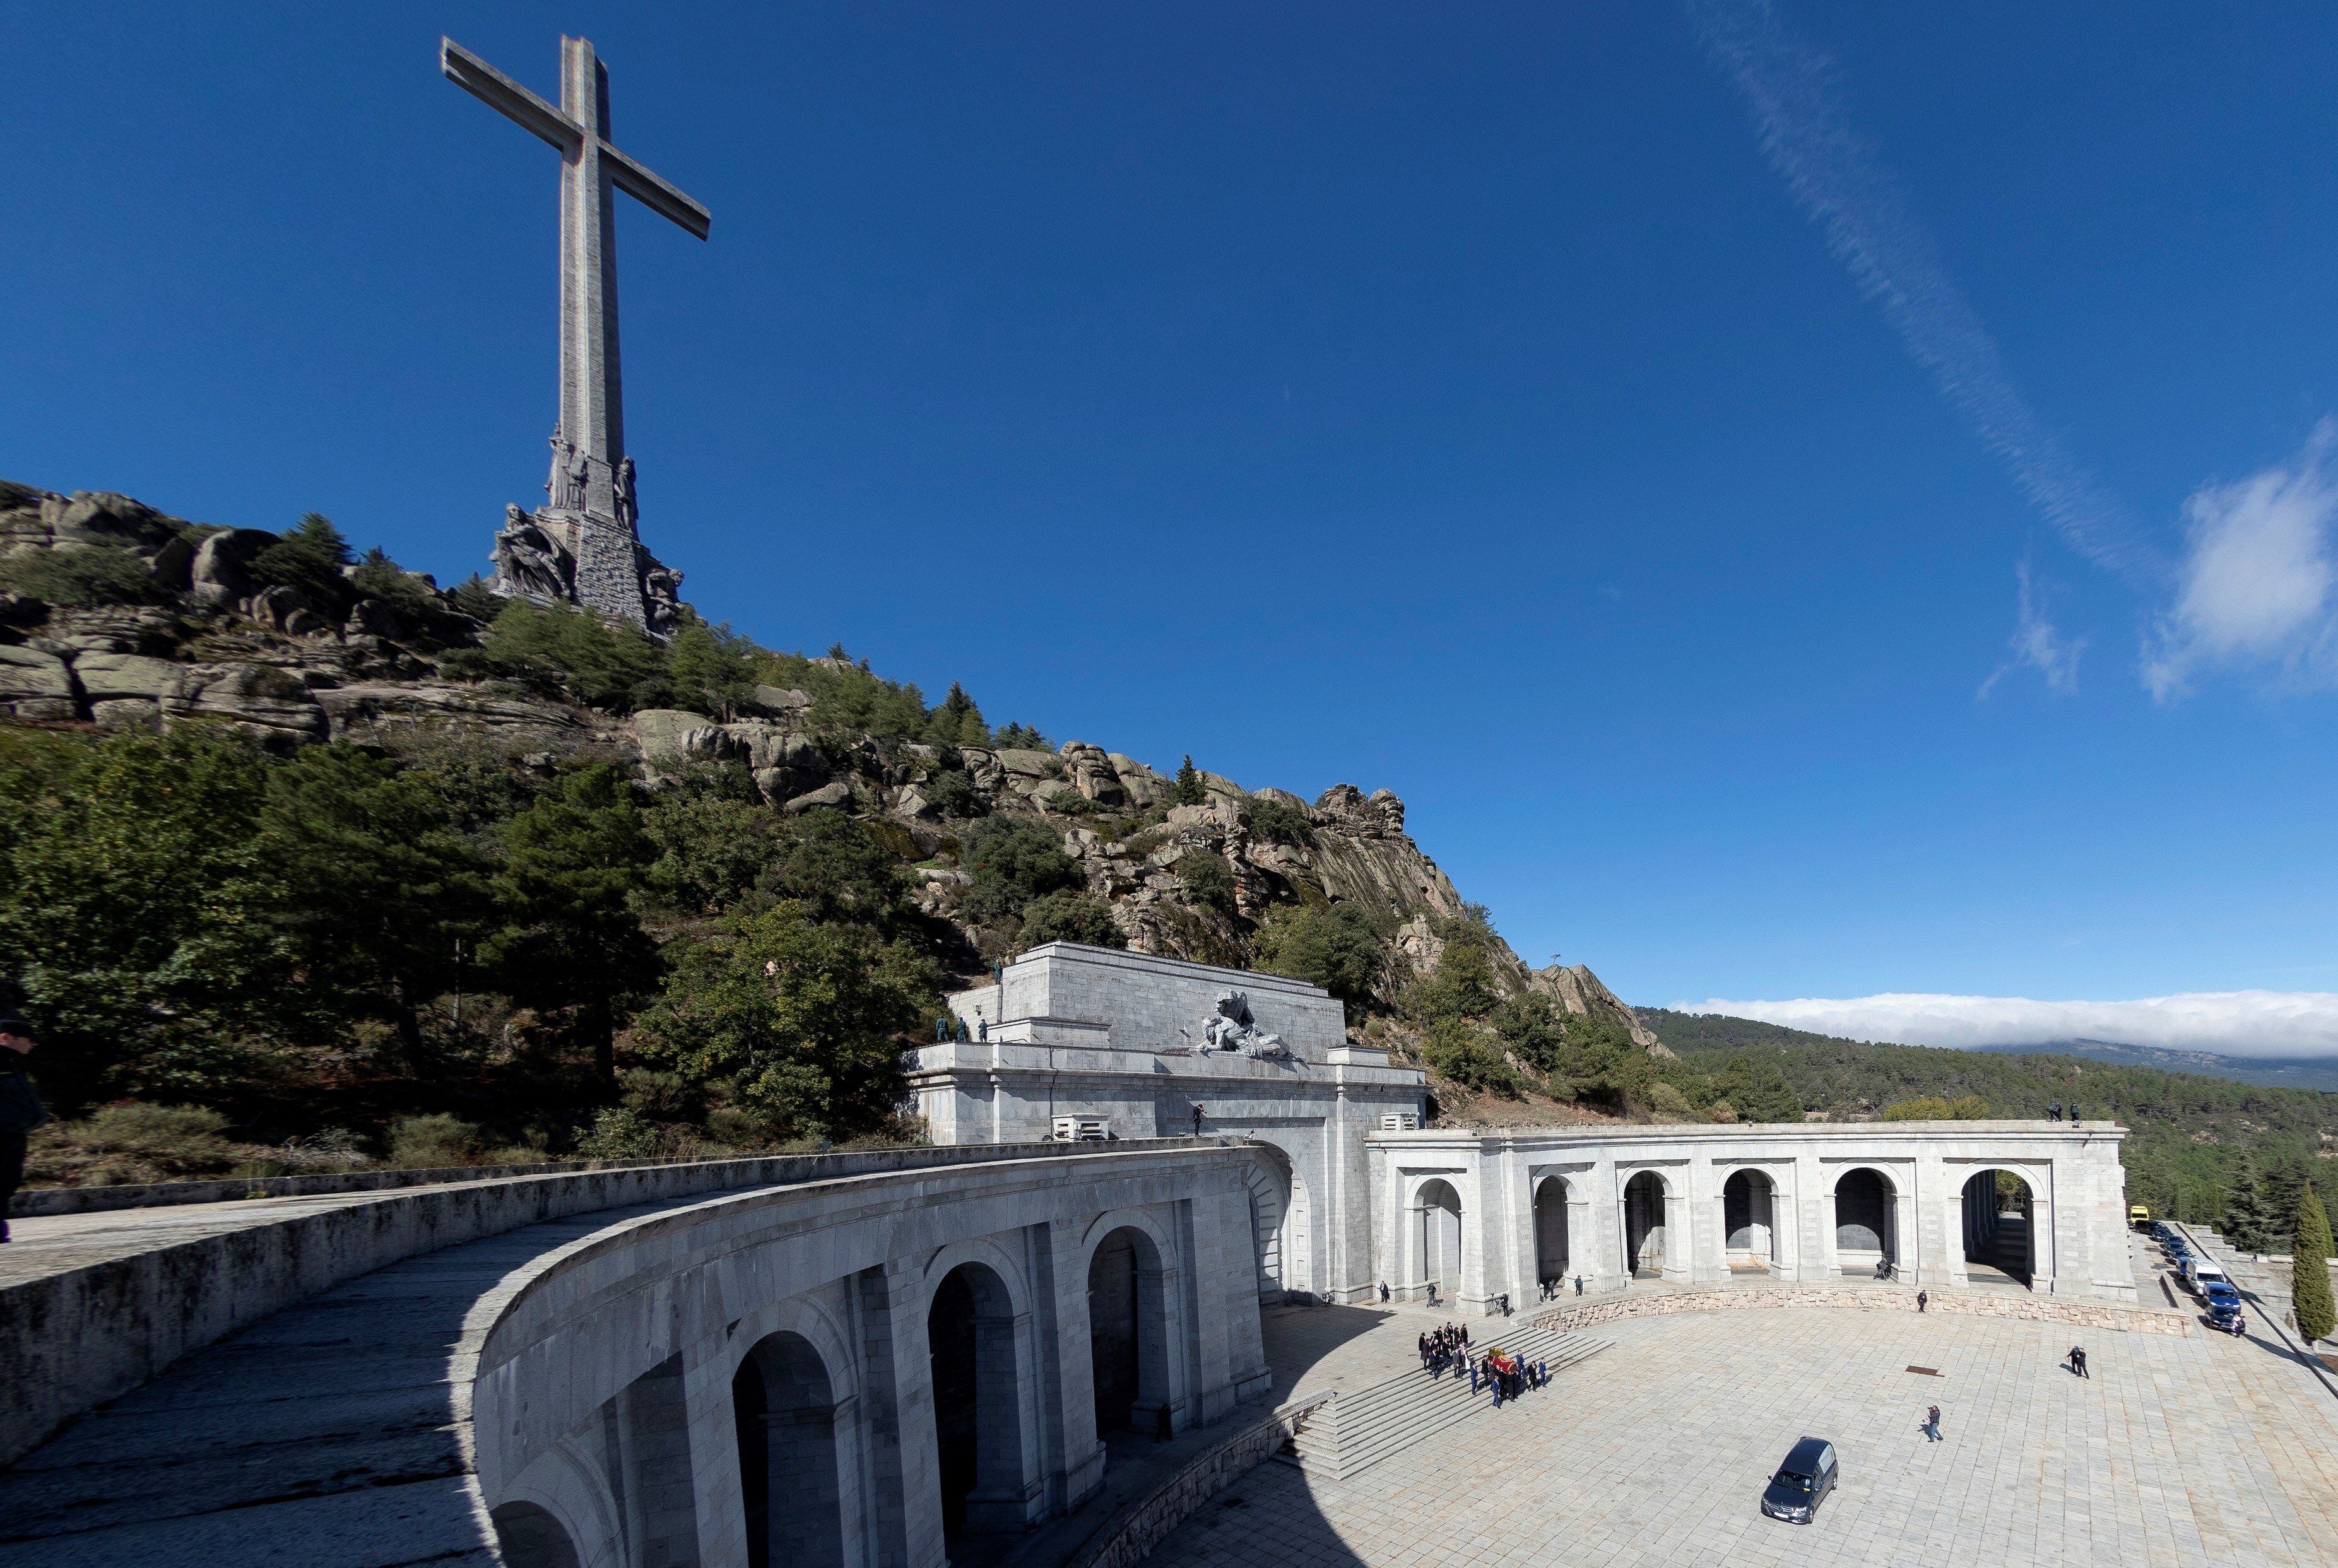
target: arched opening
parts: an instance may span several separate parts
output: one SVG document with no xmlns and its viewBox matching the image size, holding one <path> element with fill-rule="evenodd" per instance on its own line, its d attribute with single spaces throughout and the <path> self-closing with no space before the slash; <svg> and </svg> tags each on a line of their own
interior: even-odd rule
<svg viewBox="0 0 2338 1568">
<path fill-rule="evenodd" d="M 1458 1295 L 1462 1277 L 1462 1207 L 1459 1193 L 1450 1183 L 1439 1179 L 1425 1182 L 1418 1192 L 1417 1206 L 1420 1232 L 1419 1237 L 1423 1280 L 1436 1284 L 1442 1298 L 1449 1301 Z"/>
<path fill-rule="evenodd" d="M 1534 1204 L 1534 1226 L 1537 1279 L 1547 1289 L 1563 1281 L 1568 1270 L 1568 1192 L 1564 1180 L 1554 1177 L 1544 1180 L 1537 1188 Z"/>
<path fill-rule="evenodd" d="M 1288 1292 L 1310 1293 L 1313 1290 L 1308 1195 L 1304 1181 L 1285 1153 L 1278 1150 L 1251 1169 L 1245 1174 L 1254 1247 L 1258 1259 L 1260 1294 L 1262 1300 L 1280 1303 Z"/>
<path fill-rule="evenodd" d="M 1123 1456 L 1111 1435 L 1125 1431 L 1154 1439 L 1169 1436 L 1174 1421 L 1169 1377 L 1167 1277 L 1154 1240 L 1138 1228 L 1123 1226 L 1106 1234 L 1091 1256 L 1087 1286 L 1096 1430 L 1106 1442 L 1110 1464 Z"/>
<path fill-rule="evenodd" d="M 551 1513 L 533 1502 L 513 1501 L 496 1506 L 489 1514 L 502 1560 L 510 1568 L 579 1568 L 579 1556 L 565 1529 Z"/>
<path fill-rule="evenodd" d="M 1969 1279 L 2007 1280 L 2029 1289 L 2033 1285 L 2036 1258 L 2033 1197 L 2029 1183 L 2014 1171 L 1987 1169 L 1970 1177 L 1962 1189 L 1963 1251 Z"/>
<path fill-rule="evenodd" d="M 1727 1262 L 1732 1269 L 1767 1272 L 1776 1262 L 1775 1186 L 1764 1171 L 1748 1169 L 1734 1171 L 1724 1182 L 1723 1193 L 1724 1220 Z"/>
<path fill-rule="evenodd" d="M 1026 1523 L 1014 1308 L 1004 1281 L 987 1265 L 968 1262 L 951 1269 L 937 1289 L 927 1319 L 946 1541 L 966 1534 L 1018 1529 Z"/>
<path fill-rule="evenodd" d="M 836 1402 L 825 1365 L 815 1348 L 801 1335 L 783 1331 L 768 1336 L 751 1349 L 733 1376 L 732 1393 L 749 1568 L 841 1568 L 844 1558 Z"/>
<path fill-rule="evenodd" d="M 1666 1190 L 1662 1177 L 1654 1171 L 1642 1171 L 1631 1177 L 1625 1190 L 1625 1231 L 1627 1271 L 1636 1278 L 1660 1278 L 1666 1259 Z"/>
<path fill-rule="evenodd" d="M 1896 1191 L 1887 1178 L 1875 1170 L 1862 1168 L 1844 1172 L 1835 1186 L 1836 1249 L 1839 1267 L 1846 1275 L 1872 1277 L 1881 1264 L 1897 1265 Z"/>
</svg>

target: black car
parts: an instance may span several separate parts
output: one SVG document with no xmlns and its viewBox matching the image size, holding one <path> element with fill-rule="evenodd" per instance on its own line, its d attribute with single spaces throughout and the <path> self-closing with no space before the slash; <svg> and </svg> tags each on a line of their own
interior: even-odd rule
<svg viewBox="0 0 2338 1568">
<path fill-rule="evenodd" d="M 1793 1523 L 1811 1524 L 1817 1509 L 1834 1486 L 1838 1476 L 1837 1458 L 1831 1443 L 1805 1436 L 1793 1446 L 1766 1487 L 1761 1502 L 1762 1514 Z"/>
</svg>

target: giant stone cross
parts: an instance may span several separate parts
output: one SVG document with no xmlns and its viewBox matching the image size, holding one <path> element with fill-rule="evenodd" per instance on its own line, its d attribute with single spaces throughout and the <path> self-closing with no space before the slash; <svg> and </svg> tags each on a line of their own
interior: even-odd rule
<svg viewBox="0 0 2338 1568">
<path fill-rule="evenodd" d="M 531 514 L 509 505 L 495 554 L 496 592 L 542 602 L 566 601 L 668 634 L 678 617 L 680 574 L 660 565 L 639 543 L 634 465 L 624 450 L 614 250 L 614 191 L 622 191 L 702 240 L 712 222 L 707 209 L 622 152 L 611 142 L 607 74 L 587 39 L 564 37 L 561 104 L 556 108 L 444 37 L 440 65 L 447 77 L 559 150 L 562 154 L 560 396 L 546 505 Z"/>
</svg>

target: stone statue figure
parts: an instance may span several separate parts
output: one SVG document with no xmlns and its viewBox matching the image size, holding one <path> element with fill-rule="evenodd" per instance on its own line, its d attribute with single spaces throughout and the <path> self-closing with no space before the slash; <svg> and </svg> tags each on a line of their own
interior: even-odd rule
<svg viewBox="0 0 2338 1568">
<path fill-rule="evenodd" d="M 1239 1053 L 1254 1057 L 1282 1055 L 1285 1048 L 1279 1036 L 1259 1028 L 1244 992 L 1230 990 L 1220 993 L 1211 1017 L 1203 1024 L 1203 1035 L 1209 1049 Z"/>
<path fill-rule="evenodd" d="M 586 454 L 567 439 L 561 426 L 556 425 L 551 439 L 553 456 L 550 474 L 545 485 L 550 507 L 556 510 L 581 510 L 584 507 L 590 460 Z"/>
<path fill-rule="evenodd" d="M 938 1016 L 935 1023 L 934 1039 L 936 1044 L 948 1043 L 949 1039 L 949 1024 L 947 1017 Z"/>
<path fill-rule="evenodd" d="M 636 497 L 634 460 L 629 455 L 621 460 L 614 476 L 614 496 L 617 522 L 630 531 L 636 529 L 638 513 Z"/>
<path fill-rule="evenodd" d="M 954 1022 L 954 1037 L 956 1042 L 961 1044 L 968 1043 L 968 1032 L 963 1017 L 955 1017 Z"/>
<path fill-rule="evenodd" d="M 492 558 L 496 570 L 496 588 L 499 593 L 550 602 L 567 602 L 573 599 L 574 562 L 565 547 L 515 505 L 506 505 L 505 526 L 498 532 Z"/>
<path fill-rule="evenodd" d="M 646 623 L 650 631 L 660 635 L 670 635 L 681 625 L 682 603 L 679 594 L 683 573 L 653 562 L 643 573 L 643 594 Z"/>
</svg>

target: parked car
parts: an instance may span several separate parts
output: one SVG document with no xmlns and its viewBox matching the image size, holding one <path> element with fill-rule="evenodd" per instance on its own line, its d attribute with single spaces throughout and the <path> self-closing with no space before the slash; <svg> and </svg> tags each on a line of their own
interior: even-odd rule
<svg viewBox="0 0 2338 1568">
<path fill-rule="evenodd" d="M 1761 1513 L 1766 1516 L 1798 1524 L 1811 1524 L 1818 1508 L 1835 1485 L 1838 1476 L 1838 1465 L 1833 1446 L 1825 1440 L 1806 1436 L 1799 1440 L 1771 1479 L 1761 1499 Z"/>
<path fill-rule="evenodd" d="M 2185 1284 L 2196 1295 L 2204 1296 L 2210 1286 L 2221 1284 L 2228 1289 L 2232 1288 L 2230 1279 L 2214 1261 L 2189 1256 L 2184 1261 L 2182 1272 Z"/>
<path fill-rule="evenodd" d="M 2131 1224 L 2140 1230 L 2152 1230 L 2152 1221 L 2147 1206 L 2139 1204 L 2130 1206 L 2129 1213 Z"/>
<path fill-rule="evenodd" d="M 2236 1289 L 2229 1284 L 2212 1281 L 2205 1286 L 2204 1294 L 2211 1328 L 2236 1335 L 2245 1333 L 2244 1299 Z"/>
</svg>

